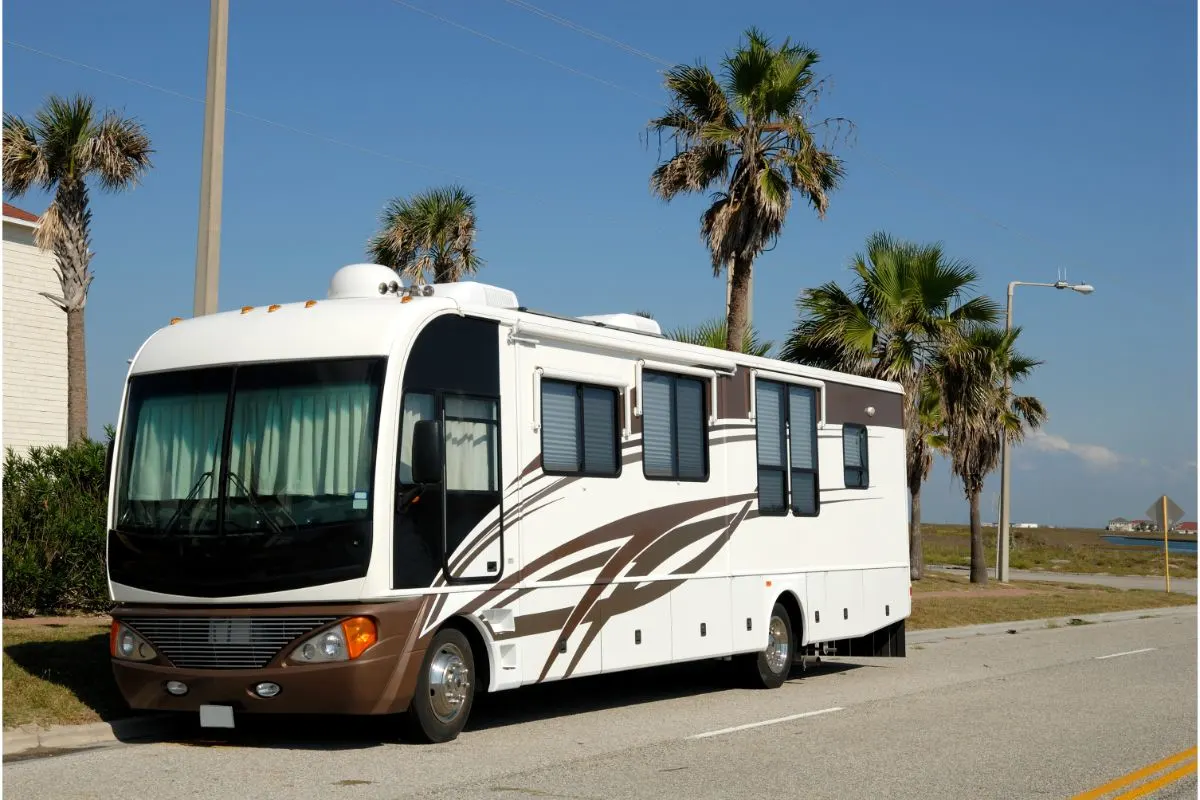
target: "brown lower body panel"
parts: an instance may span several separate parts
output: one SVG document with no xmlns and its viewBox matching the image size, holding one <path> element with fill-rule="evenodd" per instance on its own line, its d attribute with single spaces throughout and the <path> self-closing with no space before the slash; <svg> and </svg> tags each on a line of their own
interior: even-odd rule
<svg viewBox="0 0 1200 800">
<path fill-rule="evenodd" d="M 193 669 L 177 667 L 160 654 L 155 660 L 143 663 L 112 658 L 114 679 L 131 709 L 194 712 L 203 704 L 231 705 L 238 711 L 246 713 L 337 714 L 388 714 L 406 711 L 411 700 L 425 653 L 418 629 L 424 598 L 407 598 L 387 603 L 225 608 L 203 607 L 120 606 L 111 613 L 115 620 L 152 617 L 183 618 L 207 618 L 335 616 L 339 618 L 367 615 L 377 621 L 378 641 L 358 658 L 350 661 L 309 664 L 289 664 L 286 660 L 295 643 L 286 646 L 261 668 L 235 669 Z M 261 698 L 253 693 L 254 685 L 267 681 L 277 683 L 282 689 L 274 698 Z M 173 680 L 187 683 L 189 690 L 183 697 L 167 693 L 166 683 Z M 299 642 L 331 626 L 326 626 L 298 638 Z"/>
</svg>

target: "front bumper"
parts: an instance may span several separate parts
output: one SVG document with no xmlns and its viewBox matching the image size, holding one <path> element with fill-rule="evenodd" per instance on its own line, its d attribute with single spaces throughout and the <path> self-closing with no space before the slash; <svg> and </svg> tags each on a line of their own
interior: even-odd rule
<svg viewBox="0 0 1200 800">
<path fill-rule="evenodd" d="M 244 713 L 323 714 L 385 714 L 405 711 L 411 701 L 424 651 L 414 629 L 420 622 L 421 598 L 408 598 L 395 602 L 361 605 L 226 609 L 196 609 L 128 607 L 115 609 L 113 617 L 120 622 L 123 616 L 206 617 L 335 615 L 339 617 L 362 615 L 377 619 L 378 641 L 358 658 L 351 661 L 299 665 L 284 663 L 295 642 L 283 648 L 266 666 L 256 669 L 191 669 L 175 667 L 161 655 L 152 662 L 134 662 L 112 658 L 113 675 L 125 700 L 132 709 L 185 712 L 195 712 L 204 704 L 230 705 Z M 267 681 L 277 683 L 282 689 L 275 697 L 261 698 L 253 692 L 254 685 Z M 189 691 L 181 697 L 167 693 L 165 684 L 171 680 L 186 683 Z"/>
</svg>

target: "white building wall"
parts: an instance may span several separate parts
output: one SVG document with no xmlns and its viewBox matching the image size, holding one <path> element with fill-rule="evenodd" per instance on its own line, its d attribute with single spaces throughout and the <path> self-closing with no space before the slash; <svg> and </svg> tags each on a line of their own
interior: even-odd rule
<svg viewBox="0 0 1200 800">
<path fill-rule="evenodd" d="M 65 445 L 67 441 L 67 375 L 66 314 L 39 293 L 61 294 L 52 254 L 40 251 L 33 243 L 33 227 L 5 219 L 3 223 L 2 346 L 2 441 L 4 449 L 11 447 L 19 451 L 34 445 Z"/>
</svg>

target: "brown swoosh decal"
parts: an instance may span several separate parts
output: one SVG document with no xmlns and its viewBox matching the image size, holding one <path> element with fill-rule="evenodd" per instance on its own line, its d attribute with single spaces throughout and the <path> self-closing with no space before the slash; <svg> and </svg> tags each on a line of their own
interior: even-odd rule
<svg viewBox="0 0 1200 800">
<path fill-rule="evenodd" d="M 568 541 L 536 558 L 523 568 L 515 571 L 500 580 L 488 594 L 476 598 L 464 606 L 458 613 L 465 615 L 474 613 L 494 596 L 512 588 L 521 581 L 560 560 L 589 547 L 606 542 L 630 537 L 630 529 L 642 541 L 657 536 L 656 531 L 666 530 L 698 513 L 720 507 L 734 501 L 753 498 L 754 493 L 741 496 L 729 497 L 705 498 L 641 511 L 612 521 Z"/>
<path fill-rule="evenodd" d="M 561 629 L 571 611 L 570 606 L 558 609 L 519 616 L 515 620 L 515 631 L 508 633 L 502 633 L 495 637 L 499 640 L 537 635 Z"/>
<path fill-rule="evenodd" d="M 632 565 L 626 574 L 630 577 L 647 575 L 669 558 L 691 544 L 728 525 L 727 519 L 723 517 L 716 517 L 686 524 L 673 529 L 646 548 L 634 558 Z"/>
<path fill-rule="evenodd" d="M 618 548 L 613 548 L 596 554 L 572 564 L 543 578 L 542 580 L 561 580 L 575 575 L 584 573 L 601 566 L 616 552 Z M 527 587 L 510 595 L 495 606 L 497 608 L 505 607 L 525 595 L 533 591 L 536 587 Z"/>
<path fill-rule="evenodd" d="M 604 532 L 609 536 L 616 525 L 618 530 L 632 531 L 628 541 L 623 545 L 603 569 L 593 585 L 589 587 L 564 627 L 563 636 L 568 638 L 596 600 L 603 589 L 645 546 L 658 537 L 661 533 L 698 514 L 721 507 L 734 500 L 749 500 L 752 494 L 733 498 L 719 497 L 684 502 L 639 513 L 599 528 L 594 533 Z M 543 680 L 556 659 L 558 652 L 553 649 L 537 681 Z"/>
<path fill-rule="evenodd" d="M 679 580 L 658 580 L 647 586 L 630 583 L 618 584 L 610 596 L 596 605 L 587 618 L 591 625 L 581 641 L 563 676 L 570 676 L 607 621 L 617 615 L 648 604 L 664 596 L 685 582 L 684 578 Z M 747 502 L 720 536 L 703 551 L 691 560 L 671 573 L 678 575 L 692 575 L 710 561 L 728 541 L 748 512 L 751 503 Z M 686 542 L 670 553 L 678 552 L 690 542 Z"/>
</svg>

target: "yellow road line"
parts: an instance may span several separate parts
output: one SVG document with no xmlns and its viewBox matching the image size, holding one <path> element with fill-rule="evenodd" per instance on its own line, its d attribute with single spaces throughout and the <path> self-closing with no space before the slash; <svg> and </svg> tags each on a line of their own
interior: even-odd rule
<svg viewBox="0 0 1200 800">
<path fill-rule="evenodd" d="M 1197 755 L 1197 747 L 1194 746 L 1186 750 L 1129 773 L 1101 786 L 1073 797 L 1072 800 L 1097 800 L 1105 795 L 1146 778 L 1168 767 Z M 1195 769 L 1194 763 L 1190 768 Z"/>
<path fill-rule="evenodd" d="M 1131 800 L 1142 797 L 1154 791 L 1178 780 L 1196 771 L 1197 765 L 1194 760 L 1183 766 L 1154 780 L 1133 789 L 1114 798 L 1114 800 Z"/>
</svg>

